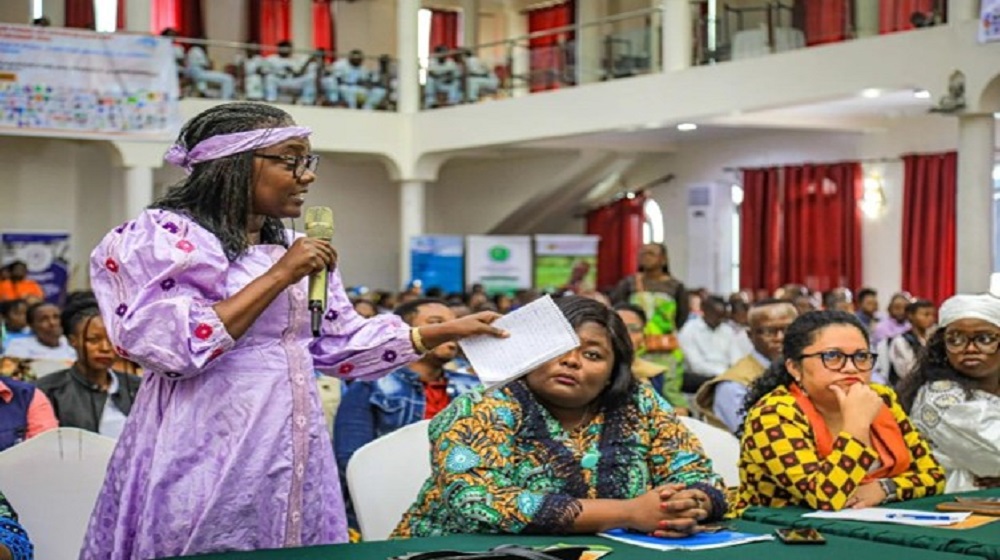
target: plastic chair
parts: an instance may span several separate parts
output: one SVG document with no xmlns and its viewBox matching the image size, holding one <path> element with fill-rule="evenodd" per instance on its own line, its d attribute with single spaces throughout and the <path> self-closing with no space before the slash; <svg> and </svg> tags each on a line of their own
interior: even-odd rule
<svg viewBox="0 0 1000 560">
<path fill-rule="evenodd" d="M 358 449 L 348 463 L 346 477 L 363 541 L 386 540 L 417 497 L 421 487 L 431 474 L 428 435 L 429 420 L 422 420 L 379 438 Z"/>
<path fill-rule="evenodd" d="M 727 487 L 738 486 L 740 482 L 739 477 L 738 463 L 740 454 L 740 444 L 737 438 L 729 432 L 715 427 L 694 418 L 679 416 L 680 421 L 698 438 L 706 454 L 712 461 L 715 472 L 721 475 Z"/>
<path fill-rule="evenodd" d="M 60 428 L 45 433 L 0 452 L 0 482 L 4 493 L 17 513 L 35 546 L 35 558 L 50 560 L 70 560 L 78 558 L 80 550 L 91 514 L 105 477 L 106 467 L 116 443 L 114 439 L 94 433 L 74 428 Z"/>
</svg>

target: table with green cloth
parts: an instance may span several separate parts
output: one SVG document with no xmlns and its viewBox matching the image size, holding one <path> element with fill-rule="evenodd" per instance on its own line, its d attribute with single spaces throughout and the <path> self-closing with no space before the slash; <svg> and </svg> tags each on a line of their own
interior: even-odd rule
<svg viewBox="0 0 1000 560">
<path fill-rule="evenodd" d="M 819 530 L 825 535 L 835 535 L 921 549 L 951 552 L 995 560 L 1000 560 L 1000 521 L 969 529 L 953 529 L 883 523 L 807 518 L 800 517 L 811 510 L 797 507 L 771 508 L 753 507 L 744 512 L 743 519 L 775 526 L 811 527 Z M 910 509 L 934 512 L 936 504 L 954 500 L 955 496 L 982 497 L 1000 497 L 1000 488 L 973 492 L 938 496 L 886 505 L 893 509 Z"/>
<path fill-rule="evenodd" d="M 609 560 L 660 560 L 664 558 L 681 556 L 689 560 L 729 560 L 736 557 L 765 558 L 769 560 L 882 560 L 898 558 L 909 560 L 957 560 L 969 557 L 960 554 L 911 548 L 827 535 L 827 545 L 786 545 L 777 540 L 739 545 L 735 547 L 697 551 L 665 552 L 633 546 L 594 536 L 552 536 L 538 537 L 510 535 L 453 535 L 444 537 L 395 540 L 289 549 L 210 554 L 191 557 L 206 560 L 382 560 L 409 553 L 442 550 L 471 551 L 484 551 L 503 544 L 516 544 L 533 547 L 559 544 L 582 545 L 599 545 L 611 547 L 614 552 L 605 558 Z M 776 527 L 739 520 L 726 523 L 734 530 L 757 534 L 772 534 Z"/>
</svg>

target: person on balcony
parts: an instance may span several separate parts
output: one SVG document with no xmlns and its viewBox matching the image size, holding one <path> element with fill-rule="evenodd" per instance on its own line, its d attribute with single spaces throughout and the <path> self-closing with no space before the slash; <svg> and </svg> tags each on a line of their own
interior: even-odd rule
<svg viewBox="0 0 1000 560">
<path fill-rule="evenodd" d="M 462 70 L 465 79 L 466 99 L 467 103 L 477 103 L 483 91 L 496 92 L 499 86 L 499 81 L 496 75 L 469 49 L 464 49 L 455 54 L 455 62 Z"/>
<path fill-rule="evenodd" d="M 449 49 L 444 45 L 440 45 L 435 48 L 435 56 L 431 59 L 427 72 L 427 78 L 425 86 L 425 108 L 433 108 L 437 106 L 439 94 L 444 94 L 448 105 L 454 105 L 461 102 L 462 94 L 459 68 L 455 61 L 447 55 Z"/>
<path fill-rule="evenodd" d="M 207 55 L 204 48 L 199 45 L 191 45 L 186 54 L 186 72 L 194 84 L 197 92 L 204 97 L 208 97 L 208 88 L 219 88 L 219 99 L 228 100 L 233 99 L 235 87 L 235 80 L 233 76 L 227 73 L 212 70 L 212 64 Z"/>
<path fill-rule="evenodd" d="M 277 102 L 280 90 L 296 94 L 299 105 L 311 105 L 315 102 L 317 91 L 317 65 L 314 57 L 305 57 L 293 54 L 293 44 L 289 41 L 283 41 L 278 44 L 278 52 L 267 57 L 268 70 L 264 80 L 265 84 L 265 99 L 269 102 Z"/>
<path fill-rule="evenodd" d="M 341 59 L 334 63 L 331 68 L 332 77 L 324 79 L 324 86 L 327 92 L 336 91 L 349 108 L 354 109 L 361 105 L 364 110 L 372 110 L 378 108 L 386 96 L 387 92 L 385 88 L 373 81 L 373 75 L 364 65 L 364 53 L 357 48 L 349 52 L 348 59 Z"/>
</svg>

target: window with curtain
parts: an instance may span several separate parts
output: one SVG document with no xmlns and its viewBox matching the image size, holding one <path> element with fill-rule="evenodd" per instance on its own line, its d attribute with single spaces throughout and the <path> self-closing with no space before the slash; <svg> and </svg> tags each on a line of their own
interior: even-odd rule
<svg viewBox="0 0 1000 560">
<path fill-rule="evenodd" d="M 957 174 L 957 152 L 904 155 L 902 288 L 917 297 L 928 299 L 937 304 L 955 293 Z"/>
<path fill-rule="evenodd" d="M 662 243 L 664 240 L 663 215 L 660 205 L 654 200 L 650 198 L 646 200 L 643 206 L 644 219 L 643 228 L 643 243 Z"/>
<path fill-rule="evenodd" d="M 587 214 L 586 233 L 599 236 L 600 240 L 598 252 L 598 288 L 602 290 L 610 290 L 624 277 L 635 272 L 638 266 L 638 254 L 643 238 L 643 226 L 646 220 L 645 209 L 647 197 L 644 193 L 638 193 L 634 196 L 623 198 L 591 211 Z"/>
<path fill-rule="evenodd" d="M 313 43 L 312 47 L 315 49 L 321 49 L 325 51 L 336 51 L 336 42 L 333 0 L 313 0 L 312 5 Z"/>
<path fill-rule="evenodd" d="M 205 38 L 202 5 L 202 0 L 153 0 L 151 6 L 151 33 L 158 34 L 168 28 L 175 29 L 180 37 Z"/>
<path fill-rule="evenodd" d="M 265 56 L 275 52 L 274 46 L 283 41 L 291 40 L 291 0 L 248 0 L 248 42 L 264 45 L 261 54 Z"/>
<path fill-rule="evenodd" d="M 806 2 L 796 2 L 793 9 L 797 27 L 801 28 L 805 35 L 806 45 L 812 46 L 843 41 L 847 39 L 853 27 L 851 2 L 847 0 L 810 0 Z"/>
<path fill-rule="evenodd" d="M 429 51 L 432 52 L 437 47 L 443 45 L 449 50 L 456 50 L 459 44 L 460 28 L 461 23 L 460 12 L 446 10 L 430 9 Z"/>
<path fill-rule="evenodd" d="M 943 12 L 944 8 L 941 4 L 941 0 L 883 0 L 879 6 L 879 30 L 881 34 L 911 30 L 916 28 L 913 22 L 923 20 L 933 23 L 935 16 L 944 16 Z"/>
<path fill-rule="evenodd" d="M 538 36 L 529 40 L 529 70 L 530 74 L 529 85 L 532 92 L 558 89 L 561 85 L 572 83 L 573 67 L 573 53 L 575 41 L 575 33 L 570 30 Z M 576 4 L 575 0 L 569 0 L 559 4 L 542 7 L 527 12 L 528 33 L 533 34 L 574 25 L 575 20 Z"/>
</svg>

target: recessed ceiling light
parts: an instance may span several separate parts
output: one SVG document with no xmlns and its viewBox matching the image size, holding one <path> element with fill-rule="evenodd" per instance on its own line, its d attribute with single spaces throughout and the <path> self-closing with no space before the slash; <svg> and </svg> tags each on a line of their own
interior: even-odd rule
<svg viewBox="0 0 1000 560">
<path fill-rule="evenodd" d="M 915 90 L 913 94 L 915 98 L 920 99 L 931 99 L 931 94 L 928 90 L 924 89 Z"/>
<path fill-rule="evenodd" d="M 693 123 L 682 123 L 677 125 L 677 129 L 680 131 L 694 131 L 699 127 Z"/>
<path fill-rule="evenodd" d="M 881 90 L 874 88 L 868 88 L 861 92 L 862 97 L 869 98 L 878 98 L 881 94 Z"/>
</svg>

